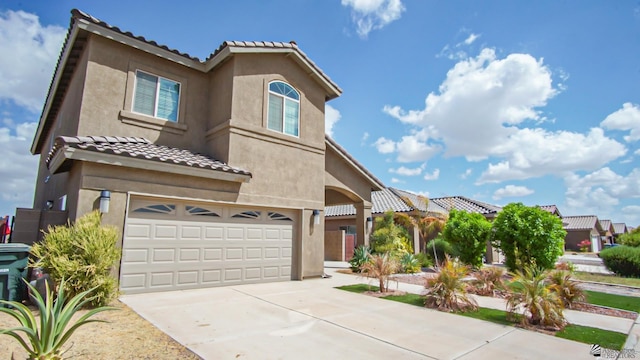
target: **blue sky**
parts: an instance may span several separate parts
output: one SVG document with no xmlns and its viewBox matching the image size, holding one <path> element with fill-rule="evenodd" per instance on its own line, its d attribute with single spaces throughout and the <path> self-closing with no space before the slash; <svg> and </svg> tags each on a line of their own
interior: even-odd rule
<svg viewBox="0 0 640 360">
<path fill-rule="evenodd" d="M 31 207 L 37 161 L 28 151 L 69 20 L 71 8 L 78 8 L 118 28 L 204 59 L 225 40 L 295 41 L 344 91 L 341 97 L 327 104 L 327 132 L 387 185 L 435 197 L 460 195 L 499 205 L 517 201 L 530 205 L 556 204 L 564 215 L 594 215 L 633 226 L 640 225 L 640 4 L 636 1 L 421 1 L 398 0 L 180 1 L 156 1 L 152 10 L 146 2 L 10 1 L 0 4 L 0 143 L 5 153 L 0 159 L 0 215 L 13 214 L 15 207 Z"/>
</svg>

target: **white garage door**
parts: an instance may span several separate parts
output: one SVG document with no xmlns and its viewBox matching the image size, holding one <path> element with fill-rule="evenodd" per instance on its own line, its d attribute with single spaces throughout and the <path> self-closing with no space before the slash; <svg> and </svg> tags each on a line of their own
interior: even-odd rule
<svg viewBox="0 0 640 360">
<path fill-rule="evenodd" d="M 127 294 L 219 286 L 247 283 L 282 281 L 291 279 L 293 216 L 281 210 L 235 208 L 211 205 L 182 203 L 170 200 L 145 200 L 133 198 L 131 203 L 125 227 L 120 275 L 120 287 L 122 292 Z"/>
</svg>

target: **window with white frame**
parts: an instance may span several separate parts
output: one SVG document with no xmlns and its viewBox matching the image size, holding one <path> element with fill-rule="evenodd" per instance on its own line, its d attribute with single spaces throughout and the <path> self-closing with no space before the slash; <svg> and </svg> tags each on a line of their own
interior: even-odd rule
<svg viewBox="0 0 640 360">
<path fill-rule="evenodd" d="M 180 83 L 158 76 L 143 72 L 138 70 L 136 73 L 136 79 L 132 111 L 139 113 L 174 122 L 178 122 L 178 115 L 180 92 L 181 88 Z"/>
<path fill-rule="evenodd" d="M 268 117 L 268 128 L 271 130 L 294 136 L 299 136 L 299 125 L 300 95 L 293 87 L 288 84 L 281 81 L 274 81 L 269 84 Z"/>
</svg>

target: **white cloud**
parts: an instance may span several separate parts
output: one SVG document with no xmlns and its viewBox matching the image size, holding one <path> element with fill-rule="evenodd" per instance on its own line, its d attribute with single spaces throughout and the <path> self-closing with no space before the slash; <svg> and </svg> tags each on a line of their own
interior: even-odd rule
<svg viewBox="0 0 640 360">
<path fill-rule="evenodd" d="M 639 149 L 635 151 L 634 154 L 636 155 L 640 155 L 640 149 Z"/>
<path fill-rule="evenodd" d="M 383 154 L 386 154 L 394 152 L 396 148 L 396 143 L 392 140 L 381 137 L 374 143 L 374 145 L 378 151 L 379 152 Z"/>
<path fill-rule="evenodd" d="M 404 6 L 400 0 L 342 0 L 341 5 L 352 8 L 352 20 L 356 23 L 358 35 L 362 38 L 366 38 L 371 31 L 381 29 L 390 23 L 399 19 L 405 10 Z"/>
<path fill-rule="evenodd" d="M 14 129 L 15 135 L 12 135 L 12 129 L 5 127 L 0 128 L 0 146 L 3 150 L 3 154 L 0 158 L 0 179 L 2 179 L 2 188 L 0 194 L 0 199 L 2 199 L 2 210 L 8 212 L 7 214 L 1 213 L 0 217 L 9 214 L 14 214 L 16 207 L 32 207 L 36 174 L 38 167 L 38 157 L 31 155 L 30 150 L 31 142 L 38 124 L 34 122 L 18 124 Z"/>
<path fill-rule="evenodd" d="M 333 128 L 336 123 L 341 119 L 341 115 L 339 111 L 331 106 L 326 104 L 325 109 L 325 132 L 329 137 L 333 137 Z"/>
<path fill-rule="evenodd" d="M 625 222 L 628 226 L 632 226 L 637 227 L 640 223 L 640 206 L 636 205 L 629 205 L 631 206 L 626 206 L 621 209 L 624 219 L 621 219 L 621 221 Z"/>
<path fill-rule="evenodd" d="M 607 116 L 604 121 L 602 121 L 600 125 L 606 129 L 617 130 L 630 131 L 629 135 L 623 138 L 628 142 L 640 140 L 640 106 L 633 104 L 627 102 L 623 104 L 623 107 L 615 112 Z"/>
<path fill-rule="evenodd" d="M 399 174 L 397 175 L 410 176 L 416 176 L 421 174 L 423 170 L 426 166 L 426 164 L 424 164 L 419 167 L 415 168 L 409 168 L 402 166 L 396 169 L 391 168 L 388 172 Z"/>
<path fill-rule="evenodd" d="M 530 195 L 535 192 L 525 186 L 508 185 L 503 188 L 496 190 L 493 195 L 493 200 L 499 200 L 503 198 L 512 197 L 521 197 Z"/>
<path fill-rule="evenodd" d="M 471 33 L 464 41 L 465 46 L 466 45 L 470 45 L 481 36 L 478 34 Z"/>
<path fill-rule="evenodd" d="M 391 182 L 394 183 L 405 183 L 404 181 L 396 178 L 391 178 Z"/>
<path fill-rule="evenodd" d="M 364 133 L 361 139 L 361 144 L 364 144 L 368 139 L 370 135 L 368 132 L 364 132 Z"/>
<path fill-rule="evenodd" d="M 489 183 L 496 183 L 508 180 L 525 179 L 542 176 L 547 174 L 562 175 L 567 172 L 579 170 L 591 171 L 599 168 L 612 160 L 622 156 L 626 153 L 626 148 L 615 140 L 605 137 L 602 128 L 592 128 L 587 135 L 564 131 L 551 132 L 543 129 L 522 129 L 505 139 L 502 144 L 494 147 L 491 151 L 492 155 L 506 159 L 498 163 L 490 163 L 478 180 L 476 184 Z"/>
<path fill-rule="evenodd" d="M 38 16 L 21 11 L 9 11 L 0 13 L 0 74 L 0 99 L 9 99 L 19 106 L 25 107 L 32 112 L 39 112 L 42 108 L 43 103 L 58 55 L 67 30 L 57 26 L 41 26 Z"/>
<path fill-rule="evenodd" d="M 460 177 L 461 179 L 465 179 L 469 177 L 472 173 L 472 169 L 470 168 L 469 168 L 464 172 L 466 173 L 461 174 Z"/>
<path fill-rule="evenodd" d="M 440 174 L 440 170 L 439 169 L 435 169 L 432 173 L 426 173 L 424 176 L 424 180 L 430 181 L 431 180 L 436 180 L 438 179 Z"/>
<path fill-rule="evenodd" d="M 444 157 L 463 156 L 468 161 L 476 162 L 493 159 L 476 184 L 533 178 L 551 174 L 561 176 L 568 172 L 581 171 L 593 171 L 626 154 L 627 150 L 624 145 L 604 135 L 603 129 L 593 128 L 586 133 L 544 130 L 539 124 L 550 121 L 540 110 L 560 91 L 553 86 L 551 70 L 540 60 L 528 54 L 510 54 L 503 58 L 498 58 L 494 50 L 484 48 L 478 56 L 458 61 L 448 72 L 437 92 L 432 92 L 426 97 L 424 109 L 405 110 L 398 106 L 385 106 L 383 111 L 402 122 L 414 126 L 410 134 L 395 142 L 399 162 L 425 161 L 444 150 Z"/>
<path fill-rule="evenodd" d="M 571 174 L 565 178 L 566 192 L 566 201 L 568 206 L 572 209 L 581 213 L 589 212 L 599 214 L 610 209 L 615 206 L 619 205 L 621 199 L 640 198 L 640 168 L 633 169 L 628 175 L 624 176 L 616 173 L 607 167 L 603 168 L 583 176 L 576 174 Z"/>
</svg>

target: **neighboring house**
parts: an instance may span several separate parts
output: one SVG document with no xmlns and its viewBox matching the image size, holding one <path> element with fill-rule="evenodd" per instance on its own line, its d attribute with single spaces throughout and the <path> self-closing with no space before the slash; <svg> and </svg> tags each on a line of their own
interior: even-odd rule
<svg viewBox="0 0 640 360">
<path fill-rule="evenodd" d="M 538 207 L 542 208 L 541 209 L 546 211 L 560 218 L 562 218 L 562 215 L 556 205 L 543 205 Z"/>
<path fill-rule="evenodd" d="M 430 201 L 447 210 L 453 209 L 466 211 L 470 213 L 480 213 L 487 219 L 491 220 L 497 216 L 498 212 L 501 211 L 501 207 L 460 196 L 455 196 L 451 197 L 430 198 Z"/>
<path fill-rule="evenodd" d="M 48 213 L 54 211 L 71 221 L 102 206 L 103 224 L 115 225 L 121 232 L 122 259 L 118 267 L 120 289 L 124 294 L 320 277 L 324 273 L 324 235 L 323 208 L 337 204 L 352 204 L 356 210 L 355 223 L 358 243 L 365 243 L 366 219 L 371 216 L 371 192 L 385 187 L 332 140 L 325 136 L 324 120 L 325 102 L 341 95 L 341 89 L 292 42 L 225 42 L 203 61 L 122 30 L 74 9 L 69 30 L 55 72 L 30 152 L 40 157 L 33 209 L 18 209 L 17 222 L 28 212 L 33 232 L 22 234 L 24 242 L 32 242 L 46 225 Z"/>
<path fill-rule="evenodd" d="M 625 223 L 613 223 L 613 229 L 614 227 L 613 234 L 613 243 L 617 243 L 620 236 L 632 230 L 628 229 Z"/>
<path fill-rule="evenodd" d="M 325 207 L 325 230 L 327 234 L 325 238 L 325 260 L 348 260 L 353 252 L 354 246 L 351 235 L 355 234 L 356 208 L 353 204 L 336 205 Z M 416 194 L 395 188 L 384 188 L 386 189 L 371 192 L 372 205 L 370 222 L 368 228 L 373 231 L 374 218 L 383 216 L 386 211 L 409 214 L 417 210 L 422 217 L 431 214 L 446 214 L 447 212 L 444 208 L 425 198 Z M 414 240 L 414 253 L 420 252 L 418 229 L 414 229 L 412 236 Z M 344 231 L 343 235 L 335 233 Z"/>
<path fill-rule="evenodd" d="M 612 244 L 613 242 L 614 235 L 615 231 L 613 224 L 611 220 L 600 220 L 600 224 L 601 224 L 603 230 L 603 234 L 601 236 L 601 240 L 602 240 L 604 244 Z"/>
<path fill-rule="evenodd" d="M 604 234 L 604 230 L 596 215 L 590 215 L 588 216 L 568 216 L 562 217 L 564 228 L 567 232 L 565 239 L 565 250 L 577 251 L 581 250 L 577 244 L 584 240 L 589 240 L 591 243 L 591 252 L 598 252 L 602 250 L 603 246 L 601 239 L 602 234 Z"/>
</svg>

